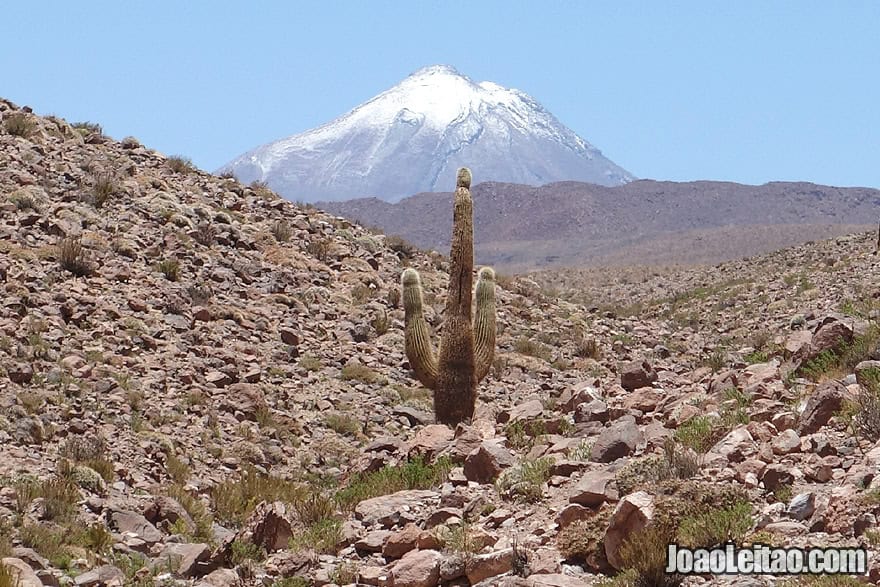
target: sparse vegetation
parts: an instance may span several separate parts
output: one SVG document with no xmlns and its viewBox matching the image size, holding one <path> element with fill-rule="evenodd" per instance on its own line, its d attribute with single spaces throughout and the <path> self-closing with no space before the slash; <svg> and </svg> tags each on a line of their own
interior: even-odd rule
<svg viewBox="0 0 880 587">
<path fill-rule="evenodd" d="M 552 350 L 547 346 L 540 342 L 532 340 L 526 337 L 519 337 L 514 344 L 514 349 L 517 353 L 538 358 L 548 362 L 552 359 Z"/>
<path fill-rule="evenodd" d="M 238 527 L 243 523 L 261 501 L 271 502 L 278 501 L 296 505 L 309 497 L 309 489 L 305 484 L 264 474 L 251 467 L 245 467 L 240 476 L 217 485 L 211 491 L 215 514 L 218 520 Z"/>
<path fill-rule="evenodd" d="M 117 194 L 120 188 L 112 175 L 108 174 L 102 174 L 95 178 L 91 191 L 91 201 L 96 208 L 100 208 L 115 195 Z"/>
<path fill-rule="evenodd" d="M 400 466 L 387 466 L 375 472 L 361 475 L 350 481 L 348 485 L 337 492 L 334 498 L 343 509 L 351 509 L 363 500 L 407 489 L 428 489 L 438 487 L 446 478 L 452 467 L 452 462 L 445 458 L 441 458 L 431 464 L 425 463 L 420 457 L 407 462 Z"/>
<path fill-rule="evenodd" d="M 413 245 L 405 240 L 401 237 L 394 235 L 390 235 L 385 238 L 385 243 L 387 247 L 396 253 L 402 259 L 409 259 L 413 257 L 417 251 L 417 248 Z"/>
<path fill-rule="evenodd" d="M 37 123 L 31 116 L 23 112 L 16 112 L 6 115 L 3 119 L 3 125 L 6 132 L 11 135 L 26 138 L 30 137 L 37 130 Z"/>
<path fill-rule="evenodd" d="M 383 309 L 380 312 L 375 314 L 371 322 L 371 325 L 379 336 L 387 333 L 390 327 L 390 320 L 388 314 Z"/>
<path fill-rule="evenodd" d="M 864 369 L 857 373 L 857 377 L 860 387 L 855 403 L 852 424 L 856 433 L 872 442 L 876 442 L 880 437 L 880 369 L 872 368 Z"/>
<path fill-rule="evenodd" d="M 193 233 L 193 239 L 198 243 L 204 246 L 209 247 L 215 243 L 217 231 L 212 223 L 204 221 L 199 223 Z"/>
<path fill-rule="evenodd" d="M 702 460 L 699 454 L 671 438 L 667 438 L 664 444 L 663 456 L 650 456 L 643 459 L 630 461 L 615 474 L 618 489 L 621 495 L 626 495 L 641 488 L 648 489 L 658 482 L 675 479 L 684 480 L 692 478 L 697 475 L 702 466 Z"/>
<path fill-rule="evenodd" d="M 529 502 L 536 502 L 540 500 L 543 493 L 543 486 L 550 477 L 550 472 L 553 462 L 551 458 L 541 458 L 533 460 L 526 460 L 515 467 L 505 470 L 496 482 L 496 487 L 501 495 L 509 498 L 518 499 Z"/>
<path fill-rule="evenodd" d="M 299 359 L 299 365 L 307 371 L 318 371 L 322 369 L 323 365 L 322 361 L 318 358 L 308 354 L 303 354 Z"/>
<path fill-rule="evenodd" d="M 38 211 L 38 204 L 31 192 L 24 190 L 19 190 L 13 193 L 7 198 L 11 203 L 15 205 L 16 209 L 20 211 Z"/>
<path fill-rule="evenodd" d="M 175 155 L 167 158 L 166 163 L 169 168 L 176 173 L 186 174 L 195 171 L 195 167 L 190 159 L 186 157 Z"/>
<path fill-rule="evenodd" d="M 348 381 L 358 381 L 369 384 L 378 383 L 386 379 L 369 367 L 358 363 L 349 363 L 342 368 L 341 375 L 341 379 Z"/>
<path fill-rule="evenodd" d="M 675 431 L 674 436 L 676 441 L 700 454 L 705 453 L 712 447 L 717 436 L 717 427 L 713 418 L 709 416 L 695 416 L 683 424 Z"/>
<path fill-rule="evenodd" d="M 581 333 L 575 336 L 575 356 L 597 360 L 601 359 L 601 350 L 597 339 Z"/>
<path fill-rule="evenodd" d="M 63 268 L 78 277 L 87 276 L 92 272 L 93 268 L 88 254 L 82 244 L 81 240 L 77 238 L 69 237 L 61 240 L 58 246 L 59 265 Z"/>
<path fill-rule="evenodd" d="M 280 243 L 285 243 L 289 241 L 293 233 L 291 226 L 285 220 L 276 220 L 271 227 L 271 232 L 275 240 Z M 315 255 L 311 251 L 310 254 Z"/>
<path fill-rule="evenodd" d="M 171 258 L 161 261 L 156 268 L 170 281 L 178 281 L 180 276 L 180 268 L 181 268 L 179 260 L 175 258 Z"/>
<path fill-rule="evenodd" d="M 870 358 L 880 344 L 880 327 L 875 324 L 871 324 L 867 331 L 860 336 L 856 336 L 849 342 L 842 342 L 832 349 L 822 351 L 819 355 L 799 367 L 797 374 L 817 382 L 841 378 L 847 374 L 852 373 L 857 364 Z"/>
<path fill-rule="evenodd" d="M 332 244 L 330 240 L 325 238 L 320 238 L 318 239 L 309 241 L 305 249 L 307 253 L 323 263 L 327 263 L 330 259 L 331 244 Z"/>
<path fill-rule="evenodd" d="M 87 136 L 91 134 L 103 135 L 103 129 L 101 125 L 87 121 L 82 122 L 77 122 L 71 123 L 71 127 L 82 135 Z"/>
<path fill-rule="evenodd" d="M 328 427 L 338 433 L 355 437 L 359 436 L 361 429 L 361 425 L 356 418 L 349 414 L 337 412 L 332 412 L 325 415 L 324 420 Z"/>
</svg>

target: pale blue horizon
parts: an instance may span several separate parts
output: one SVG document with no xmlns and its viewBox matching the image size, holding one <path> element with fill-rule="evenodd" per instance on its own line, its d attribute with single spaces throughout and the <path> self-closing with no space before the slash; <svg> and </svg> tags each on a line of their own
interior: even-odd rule
<svg viewBox="0 0 880 587">
<path fill-rule="evenodd" d="M 187 156 L 210 172 L 251 148 L 327 123 L 426 65 L 448 64 L 477 81 L 488 80 L 529 93 L 568 127 L 639 178 L 680 181 L 713 180 L 758 184 L 770 181 L 805 181 L 828 185 L 880 187 L 880 43 L 876 43 L 880 3 L 867 0 L 836 3 L 809 1 L 568 2 L 536 3 L 522 1 L 450 2 L 303 2 L 217 3 L 200 0 L 178 3 L 162 0 L 141 4 L 101 1 L 62 3 L 41 0 L 4 6 L 4 35 L 0 37 L 1 97 L 73 121 L 97 121 L 114 139 L 131 135 L 163 153 Z"/>
</svg>

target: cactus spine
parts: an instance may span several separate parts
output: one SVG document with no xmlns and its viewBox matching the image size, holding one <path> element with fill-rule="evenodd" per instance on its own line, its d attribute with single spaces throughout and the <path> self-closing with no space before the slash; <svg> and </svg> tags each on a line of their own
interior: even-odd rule
<svg viewBox="0 0 880 587">
<path fill-rule="evenodd" d="M 484 268 L 479 272 L 476 288 L 476 312 L 472 319 L 473 253 L 473 202 L 470 194 L 471 174 L 467 168 L 461 168 L 458 172 L 454 204 L 452 237 L 450 257 L 450 281 L 439 353 L 435 355 L 428 326 L 423 314 L 422 288 L 418 272 L 411 268 L 406 269 L 401 277 L 405 315 L 405 350 L 414 374 L 424 386 L 434 391 L 434 409 L 437 422 L 452 425 L 472 419 L 475 409 L 477 384 L 486 376 L 493 362 L 496 330 L 495 317 L 495 272 L 490 268 Z"/>
</svg>

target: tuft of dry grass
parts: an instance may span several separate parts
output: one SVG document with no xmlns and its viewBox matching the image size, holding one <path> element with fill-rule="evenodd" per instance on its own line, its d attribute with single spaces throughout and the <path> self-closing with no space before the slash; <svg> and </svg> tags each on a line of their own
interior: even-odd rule
<svg viewBox="0 0 880 587">
<path fill-rule="evenodd" d="M 170 281 L 178 281 L 180 276 L 180 262 L 174 258 L 170 258 L 162 261 L 157 265 L 157 269 Z"/>
<path fill-rule="evenodd" d="M 307 244 L 305 249 L 307 253 L 323 263 L 329 261 L 330 257 L 331 241 L 325 238 L 321 238 L 316 240 L 311 241 Z"/>
<path fill-rule="evenodd" d="M 195 167 L 190 159 L 179 155 L 167 157 L 166 163 L 169 168 L 176 173 L 186 174 L 195 171 Z"/>
<path fill-rule="evenodd" d="M 102 174 L 97 177 L 91 191 L 91 201 L 96 208 L 100 208 L 116 194 L 119 192 L 119 186 L 111 174 Z"/>
<path fill-rule="evenodd" d="M 3 120 L 3 124 L 4 128 L 8 134 L 24 138 L 28 138 L 36 131 L 37 125 L 34 119 L 26 113 L 22 112 L 18 112 L 7 115 Z"/>
<path fill-rule="evenodd" d="M 272 226 L 270 230 L 276 241 L 280 243 L 288 242 L 292 236 L 293 232 L 291 226 L 285 220 L 277 220 Z"/>
<path fill-rule="evenodd" d="M 58 246 L 58 251 L 59 263 L 62 268 L 77 276 L 81 277 L 90 275 L 93 269 L 88 254 L 79 238 L 69 237 L 61 240 Z"/>
</svg>

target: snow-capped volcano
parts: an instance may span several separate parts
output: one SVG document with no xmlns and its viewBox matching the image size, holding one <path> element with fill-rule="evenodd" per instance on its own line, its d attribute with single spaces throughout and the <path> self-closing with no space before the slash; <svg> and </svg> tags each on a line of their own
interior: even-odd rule
<svg viewBox="0 0 880 587">
<path fill-rule="evenodd" d="M 555 181 L 576 180 L 606 185 L 619 185 L 635 178 L 602 155 L 600 151 L 568 129 L 528 94 L 490 82 L 475 82 L 447 65 L 424 67 L 396 85 L 335 120 L 311 130 L 258 147 L 225 165 L 220 171 L 232 171 L 243 182 L 261 180 L 289 199 L 304 201 L 335 201 L 372 196 L 391 202 L 424 191 L 450 191 L 458 167 L 467 166 L 473 169 L 475 182 L 494 181 L 539 185 Z"/>
</svg>

